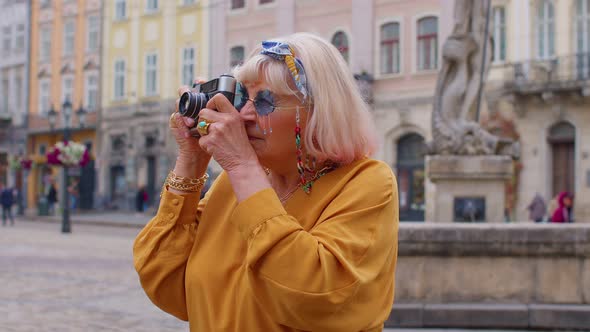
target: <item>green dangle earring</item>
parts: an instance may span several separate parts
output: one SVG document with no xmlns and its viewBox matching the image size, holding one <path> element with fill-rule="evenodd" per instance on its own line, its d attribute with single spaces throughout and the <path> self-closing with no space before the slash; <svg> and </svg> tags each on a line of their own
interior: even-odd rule
<svg viewBox="0 0 590 332">
<path fill-rule="evenodd" d="M 297 163 L 297 167 L 300 177 L 300 182 L 302 187 L 307 194 L 311 191 L 311 185 L 308 186 L 305 176 L 305 171 L 302 159 L 301 137 L 300 132 L 301 134 L 300 121 L 300 115 L 299 106 L 297 106 L 296 111 L 296 116 L 295 139 L 296 145 Z"/>
</svg>

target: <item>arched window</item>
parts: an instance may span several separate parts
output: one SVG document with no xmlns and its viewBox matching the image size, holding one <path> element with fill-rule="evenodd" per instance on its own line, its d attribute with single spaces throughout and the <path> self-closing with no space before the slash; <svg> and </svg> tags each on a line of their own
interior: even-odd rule
<svg viewBox="0 0 590 332">
<path fill-rule="evenodd" d="M 242 46 L 235 46 L 230 49 L 230 67 L 232 68 L 237 66 L 243 63 L 245 55 L 245 48 Z"/>
<path fill-rule="evenodd" d="M 424 221 L 425 199 L 424 181 L 425 179 L 425 145 L 423 137 L 415 133 L 411 133 L 401 137 L 397 143 L 397 163 L 396 167 L 398 180 L 400 220 L 405 221 Z"/>
<path fill-rule="evenodd" d="M 386 23 L 381 26 L 380 33 L 380 50 L 381 58 L 380 62 L 381 66 L 381 74 L 400 73 L 400 34 L 399 23 Z"/>
<path fill-rule="evenodd" d="M 572 124 L 565 122 L 560 122 L 550 128 L 548 140 L 551 145 L 552 155 L 552 175 L 553 195 L 556 195 L 563 191 L 574 192 L 575 188 L 575 128 Z"/>
<path fill-rule="evenodd" d="M 555 52 L 554 42 L 555 32 L 555 15 L 553 3 L 549 0 L 542 0 L 537 7 L 536 27 L 537 35 L 537 54 L 540 59 L 546 59 L 554 56 Z"/>
<path fill-rule="evenodd" d="M 332 43 L 340 52 L 345 60 L 346 61 L 348 62 L 349 58 L 349 46 L 348 39 L 345 33 L 341 31 L 338 32 L 333 35 L 332 39 Z"/>
<path fill-rule="evenodd" d="M 433 70 L 437 68 L 438 48 L 438 18 L 432 16 L 420 19 L 417 24 L 417 29 L 418 33 L 417 38 L 418 70 Z"/>
</svg>

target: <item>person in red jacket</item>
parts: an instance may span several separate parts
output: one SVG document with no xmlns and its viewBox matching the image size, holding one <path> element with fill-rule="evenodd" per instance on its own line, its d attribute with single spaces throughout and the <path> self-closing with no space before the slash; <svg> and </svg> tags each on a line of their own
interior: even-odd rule
<svg viewBox="0 0 590 332">
<path fill-rule="evenodd" d="M 561 192 L 558 196 L 558 207 L 553 214 L 551 220 L 555 223 L 569 223 L 573 222 L 572 210 L 573 206 L 573 195 L 568 192 Z"/>
</svg>

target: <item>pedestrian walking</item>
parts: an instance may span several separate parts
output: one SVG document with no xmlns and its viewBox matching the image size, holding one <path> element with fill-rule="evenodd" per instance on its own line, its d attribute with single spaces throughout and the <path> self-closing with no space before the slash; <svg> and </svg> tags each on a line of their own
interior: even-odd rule
<svg viewBox="0 0 590 332">
<path fill-rule="evenodd" d="M 148 198 L 147 191 L 145 187 L 146 186 L 141 185 L 138 190 L 136 194 L 136 211 L 139 212 L 144 212 L 146 208 Z"/>
<path fill-rule="evenodd" d="M 79 181 L 77 178 L 73 178 L 70 185 L 69 185 L 67 190 L 68 190 L 70 201 L 70 208 L 73 212 L 77 207 L 77 203 L 79 198 L 79 186 L 78 188 Z"/>
<path fill-rule="evenodd" d="M 134 264 L 144 290 L 156 306 L 180 319 L 189 321 L 190 331 L 381 331 L 393 305 L 399 217 L 397 185 L 392 169 L 385 163 L 368 157 L 375 151 L 377 138 L 368 105 L 364 102 L 347 63 L 332 44 L 312 34 L 298 33 L 276 41 L 263 42 L 234 73 L 238 82 L 235 107 L 222 93 L 215 94 L 195 120 L 173 112 L 168 123 L 179 148 L 175 165 L 165 181 L 157 214 L 137 236 L 134 245 Z M 212 157 L 223 170 L 202 200 L 199 195 L 208 177 L 206 170 Z M 217 86 L 230 89 L 235 82 L 222 75 Z M 193 113 L 196 103 L 179 103 Z M 191 90 L 181 86 L 179 96 Z"/>
<path fill-rule="evenodd" d="M 55 205 L 58 201 L 57 196 L 57 191 L 54 182 L 54 180 L 50 180 L 50 183 L 48 189 L 47 196 L 48 210 L 50 215 L 53 215 L 55 212 Z"/>
<path fill-rule="evenodd" d="M 14 218 L 12 214 L 12 207 L 15 198 L 13 188 L 5 187 L 4 183 L 0 183 L 0 202 L 2 206 L 2 226 L 6 226 L 7 219 L 9 219 L 12 227 L 14 225 Z"/>
<path fill-rule="evenodd" d="M 529 219 L 537 223 L 538 223 L 542 222 L 545 216 L 547 211 L 547 207 L 543 198 L 539 193 L 536 193 L 536 194 L 531 202 L 527 208 L 529 211 Z"/>
<path fill-rule="evenodd" d="M 557 202 L 558 202 L 558 206 L 551 218 L 552 222 L 557 223 L 573 223 L 573 216 L 572 212 L 573 206 L 573 195 L 568 192 L 561 192 L 558 197 Z"/>
</svg>

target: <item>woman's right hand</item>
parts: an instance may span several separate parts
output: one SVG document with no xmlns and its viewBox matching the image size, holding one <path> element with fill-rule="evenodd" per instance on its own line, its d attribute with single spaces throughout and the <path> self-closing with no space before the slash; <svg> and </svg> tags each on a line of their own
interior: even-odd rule
<svg viewBox="0 0 590 332">
<path fill-rule="evenodd" d="M 175 169 L 175 173 L 182 176 L 193 177 L 200 177 L 206 168 L 211 158 L 209 154 L 200 147 L 199 142 L 199 138 L 195 136 L 195 120 L 191 118 L 182 116 L 178 113 L 180 97 L 184 93 L 191 90 L 187 86 L 183 86 L 178 89 L 179 99 L 176 100 L 176 111 L 170 116 L 169 127 L 177 143 L 179 150 Z M 197 83 L 202 83 L 204 80 L 197 80 Z M 204 166 L 202 173 L 200 170 Z"/>
</svg>

